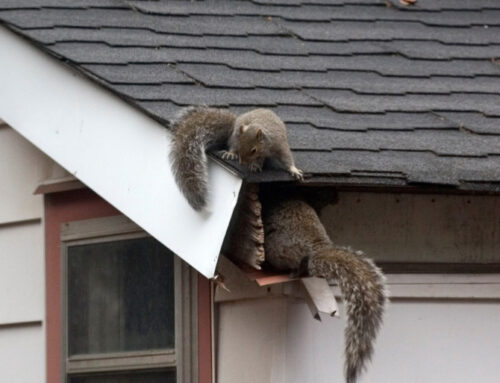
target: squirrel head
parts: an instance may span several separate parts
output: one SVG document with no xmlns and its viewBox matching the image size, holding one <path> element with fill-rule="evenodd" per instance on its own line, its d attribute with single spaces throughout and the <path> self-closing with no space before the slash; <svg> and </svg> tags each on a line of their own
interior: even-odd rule
<svg viewBox="0 0 500 383">
<path fill-rule="evenodd" d="M 265 136 L 263 128 L 260 124 L 253 123 L 249 125 L 241 125 L 238 127 L 240 135 L 239 137 L 240 143 L 239 156 L 241 164 L 245 165 L 250 164 L 262 158 L 265 154 Z"/>
</svg>

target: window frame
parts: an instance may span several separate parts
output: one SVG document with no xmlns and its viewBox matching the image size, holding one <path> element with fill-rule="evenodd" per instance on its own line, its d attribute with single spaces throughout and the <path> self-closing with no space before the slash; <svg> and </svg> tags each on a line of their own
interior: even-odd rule
<svg viewBox="0 0 500 383">
<path fill-rule="evenodd" d="M 61 371 L 62 382 L 67 382 L 69 375 L 98 373 L 105 372 L 135 372 L 157 370 L 170 370 L 175 368 L 176 374 L 176 381 L 180 383 L 191 383 L 198 382 L 198 363 L 197 356 L 198 344 L 197 321 L 198 317 L 197 304 L 198 277 L 196 272 L 174 254 L 174 273 L 175 347 L 171 349 L 133 351 L 109 353 L 68 356 L 67 322 L 68 318 L 68 285 L 67 281 L 68 273 L 68 248 L 72 246 L 115 241 L 138 238 L 146 238 L 151 236 L 124 215 L 111 216 L 66 222 L 62 224 L 60 237 L 61 249 Z"/>
</svg>

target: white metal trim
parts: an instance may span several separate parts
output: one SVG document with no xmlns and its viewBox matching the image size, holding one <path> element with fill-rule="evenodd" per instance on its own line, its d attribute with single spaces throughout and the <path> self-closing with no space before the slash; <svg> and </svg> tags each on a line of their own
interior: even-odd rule
<svg viewBox="0 0 500 383">
<path fill-rule="evenodd" d="M 65 191 L 76 190 L 86 188 L 86 186 L 77 179 L 72 176 L 62 178 L 54 179 L 48 179 L 43 181 L 38 185 L 33 194 L 46 194 Z"/>
<path fill-rule="evenodd" d="M 389 274 L 387 277 L 387 284 L 390 294 L 390 299 L 435 299 L 446 300 L 450 299 L 471 300 L 500 300 L 500 274 Z M 333 286 L 335 297 L 341 297 L 340 291 L 338 286 Z"/>
<path fill-rule="evenodd" d="M 0 59 L 0 116 L 12 127 L 67 170 L 205 276 L 209 278 L 213 276 L 220 250 L 241 186 L 242 180 L 211 161 L 209 168 L 209 182 L 211 190 L 211 200 L 210 213 L 197 213 L 188 204 L 174 182 L 168 158 L 170 150 L 170 135 L 164 127 L 119 98 L 50 57 L 3 27 L 0 30 L 0 44 L 2 51 L 10 53 Z"/>
</svg>

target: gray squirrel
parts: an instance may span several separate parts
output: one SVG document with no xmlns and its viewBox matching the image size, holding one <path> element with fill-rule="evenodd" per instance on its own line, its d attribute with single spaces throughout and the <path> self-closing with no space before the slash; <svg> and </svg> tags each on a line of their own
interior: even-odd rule
<svg viewBox="0 0 500 383">
<path fill-rule="evenodd" d="M 370 260 L 362 257 L 362 253 L 333 245 L 315 211 L 303 198 L 275 192 L 270 194 L 272 199 L 263 202 L 264 249 L 266 261 L 276 270 L 290 271 L 299 276 L 305 275 L 337 280 L 344 299 L 347 315 L 347 323 L 345 331 L 345 374 L 347 383 L 354 383 L 373 353 L 373 344 L 381 324 L 387 297 L 384 275 Z M 238 159 L 255 171 L 261 170 L 265 158 L 277 159 L 295 178 L 302 179 L 302 172 L 295 167 L 286 136 L 286 127 L 272 111 L 256 109 L 237 117 L 226 110 L 203 107 L 192 107 L 183 110 L 172 123 L 173 141 L 171 156 L 173 171 L 179 186 L 193 208 L 200 211 L 207 205 L 207 160 L 205 151 L 210 148 L 229 147 L 221 155 L 228 159 Z"/>
<path fill-rule="evenodd" d="M 173 172 L 178 185 L 190 204 L 195 210 L 200 211 L 206 207 L 208 195 L 206 149 L 227 147 L 229 149 L 221 151 L 223 159 L 239 159 L 241 164 L 248 165 L 251 171 L 261 171 L 265 160 L 269 158 L 276 160 L 293 176 L 301 181 L 303 177 L 302 171 L 296 168 L 288 142 L 285 124 L 281 120 L 275 113 L 267 109 L 255 109 L 238 116 L 226 110 L 201 106 L 183 108 L 171 122 L 171 128 L 173 132 L 173 144 L 170 156 Z"/>
<path fill-rule="evenodd" d="M 347 324 L 345 330 L 345 375 L 347 383 L 355 383 L 357 378 L 366 366 L 373 353 L 375 337 L 382 323 L 382 318 L 387 299 L 387 294 L 384 276 L 371 260 L 362 257 L 362 253 L 348 248 L 335 246 L 331 241 L 315 210 L 302 198 L 281 196 L 275 196 L 272 203 L 263 203 L 263 220 L 265 235 L 264 245 L 266 261 L 276 269 L 284 271 L 291 271 L 298 276 L 313 276 L 337 281 L 345 303 L 347 318 Z"/>
</svg>

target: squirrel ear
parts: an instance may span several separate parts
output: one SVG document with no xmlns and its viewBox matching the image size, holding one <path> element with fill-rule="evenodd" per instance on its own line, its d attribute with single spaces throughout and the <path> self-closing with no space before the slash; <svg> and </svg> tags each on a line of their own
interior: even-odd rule
<svg viewBox="0 0 500 383">
<path fill-rule="evenodd" d="M 250 126 L 246 125 L 240 125 L 239 129 L 240 131 L 240 133 L 244 133 L 248 128 Z"/>
<path fill-rule="evenodd" d="M 256 134 L 256 138 L 260 140 L 260 138 L 261 140 L 263 136 L 263 132 L 261 128 L 259 128 Z"/>
</svg>

